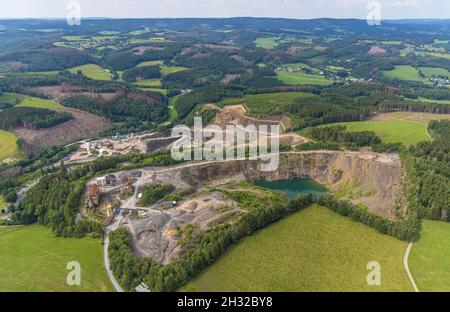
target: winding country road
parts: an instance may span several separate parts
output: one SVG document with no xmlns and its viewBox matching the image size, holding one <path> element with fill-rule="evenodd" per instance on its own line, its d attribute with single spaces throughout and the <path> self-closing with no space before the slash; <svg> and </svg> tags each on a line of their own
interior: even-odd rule
<svg viewBox="0 0 450 312">
<path fill-rule="evenodd" d="M 112 225 L 106 228 L 105 238 L 104 243 L 104 253 L 103 251 L 104 259 L 104 265 L 110 280 L 112 284 L 117 292 L 125 292 L 115 278 L 114 274 L 111 270 L 109 258 L 109 232 L 112 231 L 116 230 L 120 222 L 121 218 L 122 217 L 119 217 L 116 222 Z"/>
<path fill-rule="evenodd" d="M 415 291 L 415 292 L 419 292 L 419 290 L 417 286 L 409 269 L 408 260 L 411 249 L 413 245 L 413 244 L 412 240 L 408 245 L 404 256 L 403 262 L 405 270 L 412 285 Z"/>
</svg>

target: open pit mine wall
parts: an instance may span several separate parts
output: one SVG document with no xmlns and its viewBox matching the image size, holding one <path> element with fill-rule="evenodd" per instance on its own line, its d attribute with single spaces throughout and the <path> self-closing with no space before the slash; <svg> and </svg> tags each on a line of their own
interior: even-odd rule
<svg viewBox="0 0 450 312">
<path fill-rule="evenodd" d="M 202 181 L 211 180 L 227 176 L 242 175 L 250 182 L 261 179 L 270 181 L 300 178 L 311 178 L 327 187 L 332 192 L 337 192 L 343 189 L 349 194 L 353 202 L 366 205 L 372 213 L 391 219 L 395 218 L 395 207 L 403 202 L 401 189 L 402 167 L 398 155 L 392 154 L 359 153 L 347 152 L 304 152 L 306 153 L 284 154 L 280 155 L 280 164 L 277 170 L 270 172 L 258 171 L 258 162 L 249 160 L 213 163 L 192 167 L 188 169 L 191 175 Z"/>
</svg>

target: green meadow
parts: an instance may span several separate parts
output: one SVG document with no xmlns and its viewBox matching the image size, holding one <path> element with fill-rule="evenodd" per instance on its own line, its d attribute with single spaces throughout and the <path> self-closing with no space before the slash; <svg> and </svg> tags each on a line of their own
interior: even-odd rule
<svg viewBox="0 0 450 312">
<path fill-rule="evenodd" d="M 424 67 L 419 67 L 420 71 L 426 76 L 428 77 L 435 76 L 440 76 L 449 77 L 450 79 L 450 72 L 446 69 L 442 68 Z"/>
<path fill-rule="evenodd" d="M 0 195 L 0 210 L 4 208 L 5 207 L 5 203 L 4 199 L 2 195 Z"/>
<path fill-rule="evenodd" d="M 31 107 L 42 108 L 53 109 L 62 107 L 60 104 L 52 100 L 45 99 L 34 97 L 32 97 L 20 94 L 12 93 L 2 93 L 0 96 L 0 103 L 8 103 L 14 105 L 18 107 Z"/>
<path fill-rule="evenodd" d="M 281 72 L 277 72 L 277 78 L 284 83 L 288 85 L 327 85 L 333 83 L 321 75 L 309 74 L 302 72 L 283 72 L 279 71 Z"/>
<path fill-rule="evenodd" d="M 137 65 L 137 67 L 142 67 L 149 66 L 160 65 L 161 70 L 160 71 L 162 76 L 165 76 L 174 73 L 182 71 L 189 69 L 188 68 L 180 66 L 166 66 L 163 61 L 145 61 L 147 62 L 143 62 Z"/>
<path fill-rule="evenodd" d="M 80 66 L 71 68 L 69 71 L 74 74 L 76 74 L 79 70 L 85 76 L 93 80 L 110 80 L 112 79 L 111 74 L 110 72 L 104 69 L 97 65 L 93 64 L 87 64 Z"/>
<path fill-rule="evenodd" d="M 161 80 L 156 78 L 157 79 L 150 79 L 138 81 L 134 83 L 136 85 L 142 87 L 157 87 L 155 88 L 161 87 Z"/>
<path fill-rule="evenodd" d="M 20 94 L 14 93 L 5 92 L 0 94 L 0 103 L 7 103 L 13 105 L 19 104 L 25 97 L 25 96 Z"/>
<path fill-rule="evenodd" d="M 39 225 L 32 225 L 23 227 L 0 228 L 0 292 L 35 291 L 96 291 L 112 291 L 113 289 L 103 265 L 102 245 L 100 240 L 88 237 L 83 239 L 67 238 L 59 238 L 52 235 L 50 229 Z M 68 286 L 66 280 L 68 272 L 67 268 L 68 262 L 77 261 L 81 267 L 81 286 Z"/>
<path fill-rule="evenodd" d="M 406 145 L 411 145 L 416 144 L 422 141 L 427 141 L 431 140 L 426 132 L 427 124 L 417 122 L 408 120 L 396 119 L 392 119 L 390 120 L 374 120 L 355 122 L 337 123 L 346 126 L 348 131 L 354 132 L 367 131 L 373 131 L 381 138 L 384 143 L 402 143 Z"/>
<path fill-rule="evenodd" d="M 412 290 L 402 262 L 407 243 L 382 234 L 362 224 L 337 214 L 326 208 L 314 205 L 300 212 L 296 213 L 241 240 L 199 276 L 181 290 L 186 291 L 357 291 L 370 292 L 393 291 L 408 292 Z M 369 286 L 367 282 L 368 262 L 377 261 L 381 266 L 381 286 Z"/>
<path fill-rule="evenodd" d="M 33 97 L 27 97 L 22 100 L 20 104 L 16 105 L 18 107 L 34 107 L 39 108 L 50 109 L 61 108 L 62 106 L 58 103 L 52 100 L 45 99 Z"/>
<path fill-rule="evenodd" d="M 259 48 L 272 49 L 278 46 L 278 45 L 277 41 L 281 38 L 275 37 L 270 37 L 268 38 L 257 38 L 255 42 L 256 46 Z"/>
<path fill-rule="evenodd" d="M 420 240 L 414 243 L 409 258 L 409 265 L 411 272 L 420 291 L 429 292 L 450 292 L 450 265 L 449 261 L 450 257 L 450 223 L 428 220 L 424 220 Z"/>
<path fill-rule="evenodd" d="M 396 65 L 394 70 L 386 71 L 383 72 L 384 75 L 389 78 L 394 79 L 409 81 L 416 81 L 423 82 L 424 78 L 420 76 L 420 75 L 419 71 L 415 68 L 409 65 Z"/>
<path fill-rule="evenodd" d="M 421 97 L 416 98 L 418 99 L 414 99 L 414 101 L 422 102 L 431 103 L 441 104 L 448 105 L 450 104 L 450 100 L 437 100 L 429 99 Z"/>
<path fill-rule="evenodd" d="M 446 53 L 428 52 L 416 52 L 416 55 L 421 56 L 429 56 L 433 57 L 440 58 L 450 59 L 450 54 Z"/>
<path fill-rule="evenodd" d="M 2 162 L 8 159 L 16 159 L 20 157 L 21 153 L 17 146 L 16 141 L 17 143 L 17 137 L 12 133 L 7 131 L 1 130 L 0 131 L 0 162 Z"/>
</svg>

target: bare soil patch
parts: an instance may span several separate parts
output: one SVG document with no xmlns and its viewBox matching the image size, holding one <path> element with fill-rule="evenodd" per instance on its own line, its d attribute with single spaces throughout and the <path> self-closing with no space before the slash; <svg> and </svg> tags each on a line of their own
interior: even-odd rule
<svg viewBox="0 0 450 312">
<path fill-rule="evenodd" d="M 372 46 L 370 50 L 368 52 L 369 55 L 375 56 L 379 56 L 386 55 L 387 52 L 386 49 L 383 48 L 379 46 Z"/>
<path fill-rule="evenodd" d="M 135 54 L 141 55 L 144 54 L 145 51 L 160 51 L 165 49 L 161 47 L 151 46 L 140 46 L 133 48 L 131 51 Z"/>
<path fill-rule="evenodd" d="M 34 154 L 44 148 L 49 146 L 67 144 L 81 139 L 95 136 L 109 128 L 109 124 L 106 119 L 86 112 L 70 108 L 60 108 L 55 111 L 66 112 L 72 114 L 76 118 L 65 123 L 46 129 L 35 130 L 22 128 L 19 128 L 13 131 L 17 136 L 25 141 L 25 147 L 26 151 Z"/>
</svg>

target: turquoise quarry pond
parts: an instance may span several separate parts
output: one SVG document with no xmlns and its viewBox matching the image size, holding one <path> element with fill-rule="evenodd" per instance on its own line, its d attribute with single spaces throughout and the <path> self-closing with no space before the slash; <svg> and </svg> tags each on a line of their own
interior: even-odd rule
<svg viewBox="0 0 450 312">
<path fill-rule="evenodd" d="M 309 194 L 320 195 L 325 194 L 328 192 L 327 188 L 311 179 L 291 179 L 289 180 L 270 181 L 260 180 L 255 182 L 255 185 L 266 188 L 283 192 L 291 199 L 301 194 Z"/>
</svg>

